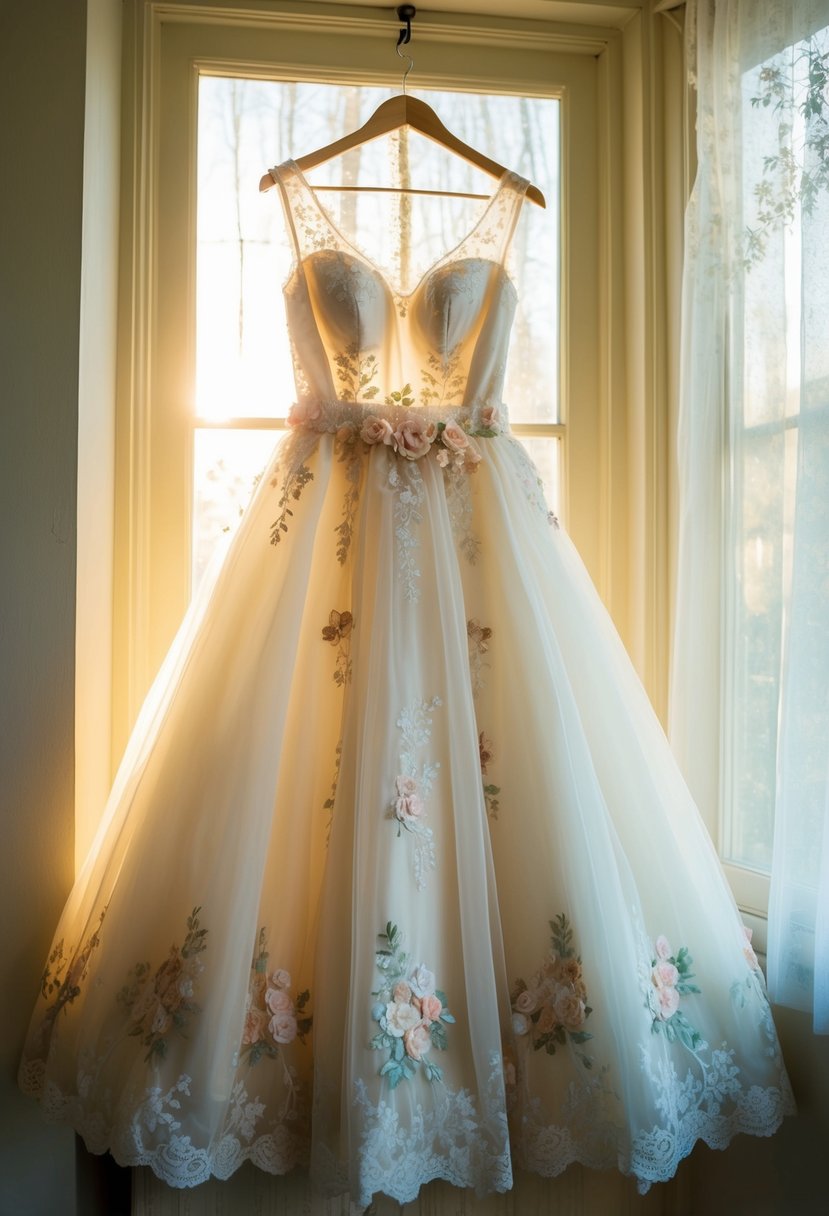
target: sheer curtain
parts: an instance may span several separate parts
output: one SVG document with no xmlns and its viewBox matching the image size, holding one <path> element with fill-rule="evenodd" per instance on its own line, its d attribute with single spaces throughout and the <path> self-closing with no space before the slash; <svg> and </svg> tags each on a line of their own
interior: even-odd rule
<svg viewBox="0 0 829 1216">
<path fill-rule="evenodd" d="M 677 611 L 671 705 L 671 738 L 698 802 L 718 828 L 723 860 L 771 874 L 768 963 L 770 995 L 779 1003 L 813 1012 L 816 1031 L 829 1033 L 829 0 L 692 0 L 688 7 L 688 42 L 698 99 L 698 175 L 687 213 L 684 293 L 682 395 L 679 434 L 680 521 Z"/>
</svg>

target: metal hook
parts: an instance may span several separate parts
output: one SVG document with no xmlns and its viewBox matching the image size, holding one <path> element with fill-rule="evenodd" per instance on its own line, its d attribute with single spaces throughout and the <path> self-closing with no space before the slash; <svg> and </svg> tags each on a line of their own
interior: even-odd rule
<svg viewBox="0 0 829 1216">
<path fill-rule="evenodd" d="M 409 4 L 397 6 L 396 12 L 398 19 L 404 24 L 399 33 L 396 49 L 397 55 L 402 59 L 408 59 L 408 65 L 403 75 L 402 82 L 402 91 L 405 96 L 407 79 L 414 66 L 414 61 L 411 55 L 402 51 L 401 47 L 407 45 L 411 40 L 411 23 L 416 13 L 416 6 Z"/>
<path fill-rule="evenodd" d="M 409 4 L 405 4 L 397 7 L 396 11 L 397 17 L 406 27 L 401 29 L 398 37 L 397 48 L 410 42 L 411 38 L 411 23 L 416 14 L 416 6 Z"/>
</svg>

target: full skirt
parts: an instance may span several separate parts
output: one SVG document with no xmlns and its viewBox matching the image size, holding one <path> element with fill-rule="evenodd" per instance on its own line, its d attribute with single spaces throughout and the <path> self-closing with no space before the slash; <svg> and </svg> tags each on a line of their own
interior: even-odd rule
<svg viewBox="0 0 829 1216">
<path fill-rule="evenodd" d="M 510 1189 L 514 1167 L 554 1176 L 574 1161 L 633 1174 L 642 1189 L 671 1176 L 698 1138 L 721 1148 L 738 1132 L 770 1135 L 793 1105 L 762 978 L 712 845 L 640 682 L 572 544 L 550 516 L 527 454 L 509 434 L 480 442 L 485 457 L 473 473 L 298 428 L 278 449 L 230 546 L 198 592 L 138 718 L 92 851 L 66 906 L 50 952 L 21 1067 L 20 1081 L 51 1116 L 72 1122 L 92 1152 L 110 1151 L 122 1165 L 147 1165 L 174 1187 L 227 1177 L 245 1160 L 276 1174 L 305 1163 L 319 1188 L 365 1206 L 377 1191 L 406 1202 L 434 1177 L 484 1193 Z"/>
</svg>

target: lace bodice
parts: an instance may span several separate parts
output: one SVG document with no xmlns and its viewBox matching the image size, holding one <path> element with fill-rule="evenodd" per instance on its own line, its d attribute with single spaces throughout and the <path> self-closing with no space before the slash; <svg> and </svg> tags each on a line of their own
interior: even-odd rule
<svg viewBox="0 0 829 1216">
<path fill-rule="evenodd" d="M 483 409 L 497 407 L 504 414 L 502 395 L 507 349 L 518 296 L 504 264 L 528 182 L 513 172 L 505 172 L 468 235 L 425 270 L 410 290 L 405 290 L 342 233 L 292 160 L 269 171 L 280 189 L 295 252 L 295 263 L 284 290 L 293 357 L 299 410 L 318 418 L 320 427 L 334 426 L 348 407 L 387 416 L 411 409 L 434 411 L 443 419 L 462 413 L 473 420 Z"/>
</svg>

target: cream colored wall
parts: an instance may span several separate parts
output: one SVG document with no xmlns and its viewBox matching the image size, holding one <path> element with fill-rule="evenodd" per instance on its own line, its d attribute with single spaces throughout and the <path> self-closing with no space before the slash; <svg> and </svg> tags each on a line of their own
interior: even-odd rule
<svg viewBox="0 0 829 1216">
<path fill-rule="evenodd" d="M 0 517 L 4 542 L 0 559 L 0 713 L 0 793 L 3 848 L 0 854 L 0 913 L 2 962 L 0 1035 L 0 1212 L 5 1216 L 68 1215 L 74 1210 L 74 1146 L 71 1132 L 46 1126 L 31 1104 L 18 1094 L 14 1080 L 20 1047 L 53 929 L 72 878 L 74 829 L 74 734 L 76 499 L 86 6 L 84 0 L 39 0 L 27 4 L 4 0 L 0 9 L 0 235 L 0 389 L 3 425 L 0 446 Z"/>
</svg>

